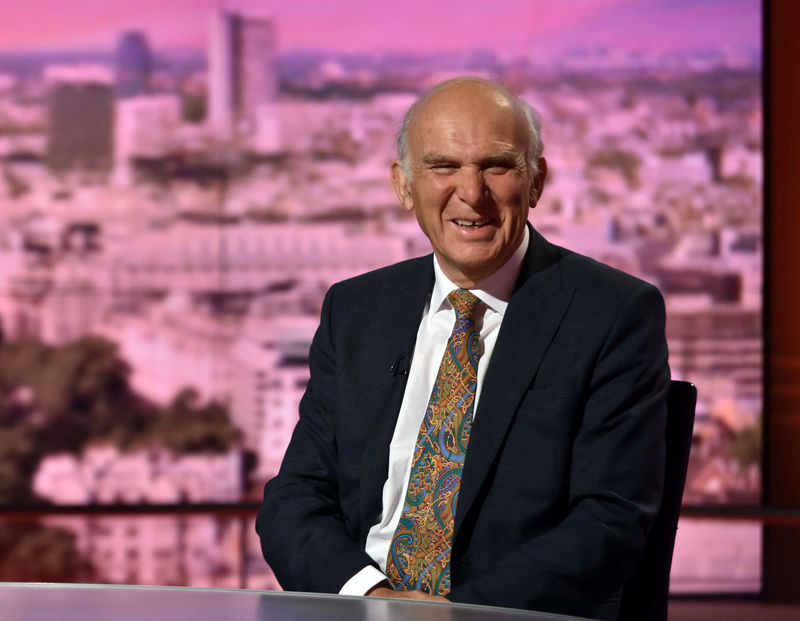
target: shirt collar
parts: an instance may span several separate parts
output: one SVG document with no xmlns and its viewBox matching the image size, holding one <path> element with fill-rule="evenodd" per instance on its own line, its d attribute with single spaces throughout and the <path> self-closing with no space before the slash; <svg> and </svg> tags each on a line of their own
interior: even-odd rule
<svg viewBox="0 0 800 621">
<path fill-rule="evenodd" d="M 530 235 L 526 225 L 522 242 L 506 263 L 496 272 L 477 284 L 478 286 L 469 290 L 490 308 L 503 316 L 530 242 Z M 440 266 L 434 253 L 433 262 L 435 277 L 435 282 L 430 301 L 429 314 L 431 316 L 442 309 L 449 293 L 458 287 L 447 278 Z M 450 308 L 449 302 L 444 308 Z"/>
</svg>

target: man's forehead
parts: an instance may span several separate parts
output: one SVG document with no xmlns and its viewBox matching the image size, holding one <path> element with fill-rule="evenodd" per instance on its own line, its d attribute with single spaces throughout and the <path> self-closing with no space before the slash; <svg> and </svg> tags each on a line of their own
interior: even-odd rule
<svg viewBox="0 0 800 621">
<path fill-rule="evenodd" d="M 417 104 L 417 110 L 414 116 L 414 122 L 419 122 L 431 117 L 435 117 L 449 111 L 493 111 L 498 113 L 517 114 L 517 109 L 512 96 L 503 89 L 491 83 L 479 81 L 463 81 L 465 82 L 448 83 L 439 88 L 432 91 Z"/>
<path fill-rule="evenodd" d="M 409 137 L 415 151 L 424 153 L 432 149 L 436 151 L 445 143 L 453 147 L 461 143 L 466 148 L 477 140 L 487 147 L 501 151 L 528 147 L 520 143 L 528 138 L 523 116 L 513 100 L 499 90 L 471 84 L 450 88 L 445 91 L 434 93 L 412 119 Z"/>
</svg>

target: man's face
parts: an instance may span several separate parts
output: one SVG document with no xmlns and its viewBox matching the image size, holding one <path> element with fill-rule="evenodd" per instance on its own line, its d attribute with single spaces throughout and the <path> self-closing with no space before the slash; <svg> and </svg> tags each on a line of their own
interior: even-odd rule
<svg viewBox="0 0 800 621">
<path fill-rule="evenodd" d="M 420 227 L 430 240 L 443 271 L 457 285 L 468 288 L 497 271 L 511 256 L 523 239 L 529 208 L 533 205 L 532 190 L 539 191 L 544 174 L 544 160 L 540 160 L 542 172 L 536 177 L 527 165 L 528 131 L 522 113 L 500 92 L 483 83 L 465 82 L 448 86 L 433 94 L 416 114 L 409 131 L 409 150 L 412 177 L 408 180 L 398 162 L 393 165 L 392 178 L 400 200 L 408 210 L 414 209 Z"/>
</svg>

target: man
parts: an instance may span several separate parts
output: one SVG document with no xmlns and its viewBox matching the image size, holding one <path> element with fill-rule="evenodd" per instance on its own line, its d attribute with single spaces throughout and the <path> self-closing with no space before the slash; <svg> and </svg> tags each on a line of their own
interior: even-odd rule
<svg viewBox="0 0 800 621">
<path fill-rule="evenodd" d="M 530 108 L 498 85 L 481 79 L 461 78 L 436 86 L 411 107 L 398 138 L 399 159 L 392 165 L 391 178 L 403 207 L 414 212 L 435 253 L 333 285 L 326 297 L 310 354 L 311 379 L 300 407 L 300 418 L 278 476 L 268 483 L 257 524 L 264 554 L 284 589 L 404 597 L 507 606 L 615 619 L 621 586 L 634 569 L 660 501 L 664 461 L 665 400 L 669 381 L 662 298 L 653 286 L 547 242 L 527 222 L 529 209 L 536 206 L 546 173 L 538 121 Z"/>
</svg>

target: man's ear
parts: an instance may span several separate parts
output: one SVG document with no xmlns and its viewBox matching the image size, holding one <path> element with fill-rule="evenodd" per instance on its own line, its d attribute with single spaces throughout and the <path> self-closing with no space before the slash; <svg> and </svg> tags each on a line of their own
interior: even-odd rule
<svg viewBox="0 0 800 621">
<path fill-rule="evenodd" d="M 547 163 L 545 157 L 540 157 L 537 163 L 538 167 L 538 172 L 531 185 L 530 196 L 530 207 L 534 208 L 540 199 L 547 174 Z"/>
<path fill-rule="evenodd" d="M 394 189 L 399 200 L 405 210 L 410 211 L 414 209 L 413 201 L 410 190 L 410 184 L 399 161 L 395 160 L 391 166 L 391 179 Z"/>
</svg>

